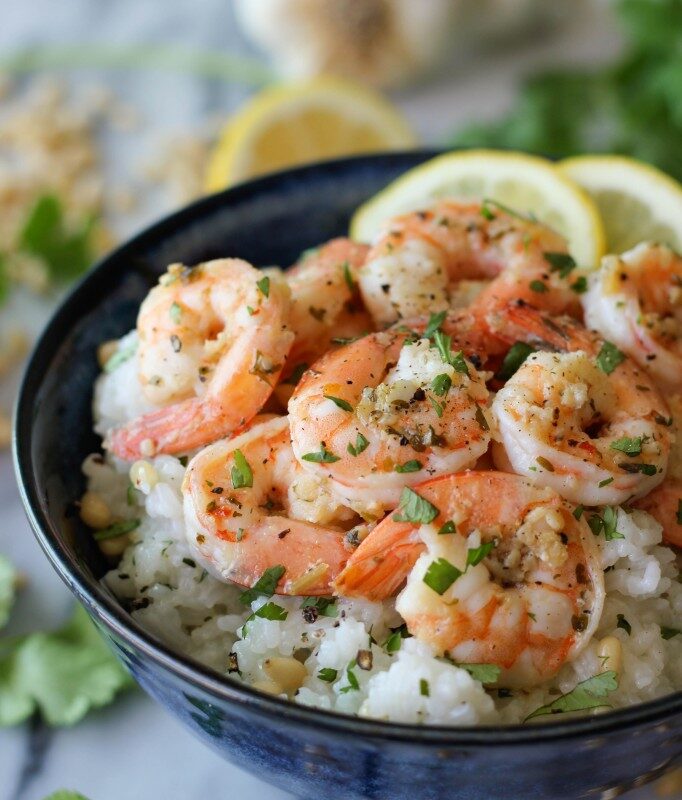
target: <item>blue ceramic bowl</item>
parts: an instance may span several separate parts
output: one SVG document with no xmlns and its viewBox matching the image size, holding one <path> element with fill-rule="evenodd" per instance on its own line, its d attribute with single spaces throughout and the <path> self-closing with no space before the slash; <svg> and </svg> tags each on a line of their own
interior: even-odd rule
<svg viewBox="0 0 682 800">
<path fill-rule="evenodd" d="M 342 160 L 298 169 L 254 181 L 200 201 L 158 223 L 107 257 L 79 284 L 58 309 L 32 355 L 21 390 L 16 421 L 16 465 L 26 511 L 39 542 L 59 574 L 92 616 L 113 648 L 141 686 L 225 758 L 300 797 L 397 800 L 466 798 L 545 799 L 610 796 L 657 776 L 680 757 L 682 749 L 682 693 L 617 712 L 539 726 L 499 728 L 424 728 L 357 719 L 302 707 L 254 691 L 176 653 L 140 628 L 98 581 L 106 566 L 91 538 L 73 513 L 73 503 L 85 490 L 80 468 L 83 458 L 101 445 L 92 431 L 91 400 L 93 382 L 98 372 L 96 349 L 100 342 L 120 336 L 134 326 L 139 303 L 169 262 L 180 261 L 190 264 L 225 255 L 242 257 L 258 265 L 292 263 L 301 251 L 346 231 L 350 215 L 357 206 L 404 171 L 433 155 L 429 151 Z"/>
</svg>

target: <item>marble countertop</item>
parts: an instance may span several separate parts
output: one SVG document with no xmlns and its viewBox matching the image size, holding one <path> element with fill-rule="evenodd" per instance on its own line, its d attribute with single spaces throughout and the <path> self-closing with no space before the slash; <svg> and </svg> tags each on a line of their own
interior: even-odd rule
<svg viewBox="0 0 682 800">
<path fill-rule="evenodd" d="M 72 788 L 95 800 L 133 800 L 221 798 L 284 800 L 292 797 L 223 762 L 139 690 L 132 690 L 106 709 L 91 714 L 73 729 L 50 729 L 37 722 L 0 732 L 0 800 L 39 800 L 58 788 Z M 579 2 L 558 32 L 533 39 L 513 50 L 505 48 L 480 54 L 441 79 L 395 97 L 417 131 L 429 142 L 436 142 L 467 119 L 497 116 L 511 101 L 519 76 L 541 64 L 564 62 L 593 63 L 611 58 L 618 48 L 618 37 L 604 2 Z M 190 45 L 244 51 L 223 0 L 203 0 L 201 4 L 187 0 L 110 0 L 32 0 L 28 3 L 13 3 L 3 10 L 3 24 L 0 30 L 0 52 L 22 46 L 96 40 L 112 44 L 169 41 Z M 184 131 L 216 111 L 229 112 L 244 95 L 244 88 L 179 75 L 118 73 L 113 75 L 74 74 L 73 79 L 91 82 L 105 78 L 125 100 L 143 113 L 144 135 L 115 152 L 117 168 L 126 171 L 153 145 L 148 131 Z M 25 520 L 14 478 L 9 454 L 0 454 L 0 547 L 29 578 L 29 588 L 21 594 L 11 625 L 11 634 L 58 624 L 67 613 L 72 599 L 40 551 Z M 29 321 L 33 331 L 38 331 L 49 313 L 49 303 L 18 299 L 7 312 Z M 141 209 L 123 236 L 165 211 L 157 205 Z M 13 394 L 13 382 L 0 386 L 0 401 Z M 655 797 L 653 791 L 641 790 L 628 796 L 633 800 Z"/>
</svg>

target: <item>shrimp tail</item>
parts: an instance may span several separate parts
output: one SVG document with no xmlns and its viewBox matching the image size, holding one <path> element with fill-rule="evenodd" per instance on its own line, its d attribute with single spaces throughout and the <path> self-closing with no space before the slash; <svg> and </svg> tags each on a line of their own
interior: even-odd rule
<svg viewBox="0 0 682 800">
<path fill-rule="evenodd" d="M 509 343 L 523 341 L 541 350 L 562 352 L 571 349 L 593 349 L 593 341 L 590 336 L 575 320 L 566 316 L 554 316 L 540 311 L 522 300 L 518 300 L 490 313 L 487 318 L 488 323 L 495 334 Z"/>
<path fill-rule="evenodd" d="M 375 601 L 380 601 L 396 594 L 412 569 L 425 547 L 413 525 L 392 525 L 383 529 L 387 535 L 371 535 L 365 540 L 351 557 L 334 583 L 335 594 L 342 596 L 359 596 Z"/>
</svg>

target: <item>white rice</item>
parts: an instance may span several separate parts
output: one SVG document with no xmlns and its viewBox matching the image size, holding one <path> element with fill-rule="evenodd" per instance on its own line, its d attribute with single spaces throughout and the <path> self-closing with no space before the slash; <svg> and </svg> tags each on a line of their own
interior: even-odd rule
<svg viewBox="0 0 682 800">
<path fill-rule="evenodd" d="M 610 635 L 622 644 L 622 665 L 618 672 L 619 686 L 606 700 L 615 708 L 657 698 L 682 687 L 682 634 L 663 639 L 660 628 L 679 628 L 682 609 L 682 588 L 673 550 L 661 545 L 661 527 L 646 512 L 619 510 L 617 528 L 625 537 L 608 542 L 599 536 L 607 593 L 603 614 L 597 633 L 585 650 L 545 685 L 529 691 L 501 692 L 486 689 L 465 670 L 435 656 L 429 646 L 412 638 L 402 639 L 399 651 L 389 654 L 382 645 L 401 622 L 391 603 L 380 604 L 351 600 L 337 600 L 335 617 L 321 615 L 313 622 L 307 622 L 301 609 L 302 598 L 276 597 L 276 602 L 289 614 L 283 622 L 256 617 L 244 623 L 268 599 L 260 597 L 247 607 L 239 600 L 243 589 L 219 582 L 194 563 L 186 541 L 180 489 L 185 468 L 177 458 L 163 455 L 149 460 L 158 474 L 158 483 L 135 492 L 134 505 L 128 505 L 129 465 L 109 455 L 89 457 L 83 465 L 89 488 L 105 497 L 116 517 L 141 520 L 118 566 L 104 577 L 105 584 L 127 606 L 138 623 L 167 644 L 239 682 L 273 686 L 263 665 L 272 657 L 296 655 L 304 664 L 308 677 L 292 699 L 302 704 L 380 719 L 438 725 L 468 725 L 522 722 L 529 714 L 602 670 L 604 661 L 598 655 L 599 642 Z M 97 382 L 94 406 L 97 430 L 100 434 L 150 408 L 142 399 L 136 377 L 136 360 L 134 356 Z M 121 349 L 135 343 L 133 334 L 121 340 Z M 336 678 L 329 682 L 318 677 L 320 670 Z M 356 664 L 359 651 L 365 651 L 360 661 L 366 670 Z"/>
</svg>

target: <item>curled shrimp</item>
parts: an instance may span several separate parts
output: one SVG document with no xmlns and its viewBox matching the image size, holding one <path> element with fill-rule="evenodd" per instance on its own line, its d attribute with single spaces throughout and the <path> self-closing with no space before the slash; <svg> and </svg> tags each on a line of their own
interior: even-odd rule
<svg viewBox="0 0 682 800">
<path fill-rule="evenodd" d="M 441 200 L 431 208 L 397 217 L 387 222 L 383 233 L 373 246 L 359 272 L 360 289 L 366 306 L 379 327 L 400 320 L 447 309 L 460 294 L 460 282 L 483 281 L 480 288 L 495 279 L 473 303 L 485 311 L 512 298 L 521 297 L 552 312 L 574 312 L 580 308 L 578 298 L 566 277 L 574 265 L 568 256 L 565 240 L 546 226 L 506 212 L 496 205 Z M 467 302 L 472 293 L 464 292 Z"/>
<path fill-rule="evenodd" d="M 141 417 L 112 432 L 108 445 L 118 457 L 129 460 L 158 453 L 178 453 L 193 449 L 230 434 L 254 417 L 269 397 L 278 378 L 293 339 L 293 333 L 287 328 L 289 304 L 286 285 L 267 277 L 244 261 L 237 259 L 219 259 L 190 268 L 172 264 L 141 305 L 137 325 L 139 338 L 138 357 L 140 385 L 148 400 L 165 406 Z"/>
<path fill-rule="evenodd" d="M 646 495 L 664 479 L 671 445 L 671 420 L 667 406 L 650 377 L 615 347 L 571 320 L 552 319 L 524 305 L 513 305 L 499 315 L 498 323 L 508 336 L 546 348 L 552 348 L 556 352 L 538 352 L 531 354 L 496 395 L 492 408 L 504 454 L 495 458 L 498 469 L 508 468 L 538 484 L 550 486 L 571 502 L 589 505 L 615 505 Z"/>
<path fill-rule="evenodd" d="M 671 392 L 682 392 L 682 257 L 666 246 L 648 242 L 643 242 L 620 256 L 611 255 L 604 258 L 600 270 L 590 277 L 588 290 L 583 297 L 586 325 L 596 329 L 649 371 L 661 388 Z"/>
<path fill-rule="evenodd" d="M 584 519 L 576 520 L 572 507 L 551 489 L 540 489 L 519 476 L 495 472 L 472 472 L 438 477 L 413 488 L 430 512 L 431 524 L 421 525 L 394 514 L 384 519 L 359 546 L 335 581 L 335 592 L 341 596 L 360 596 L 375 600 L 391 597 L 407 581 L 396 602 L 396 609 L 405 621 L 409 632 L 458 662 L 494 664 L 501 668 L 500 685 L 531 686 L 549 678 L 587 645 L 599 622 L 605 594 L 603 574 L 594 537 Z"/>
<path fill-rule="evenodd" d="M 302 378 L 289 403 L 293 449 L 301 464 L 314 474 L 329 476 L 338 495 L 368 519 L 381 516 L 385 508 L 397 505 L 401 489 L 433 475 L 465 469 L 487 450 L 490 437 L 486 406 L 488 393 L 483 375 L 473 364 L 481 364 L 475 330 L 469 338 L 464 318 L 452 315 L 444 324 L 440 350 L 431 340 L 405 328 L 371 334 L 321 358 Z M 425 321 L 413 321 L 412 327 L 424 331 Z"/>
<path fill-rule="evenodd" d="M 345 238 L 337 238 L 307 253 L 284 275 L 291 291 L 291 301 L 289 323 L 295 337 L 284 373 L 285 377 L 300 364 L 309 365 L 342 338 L 368 333 L 372 328 L 372 320 L 362 306 L 357 286 L 357 271 L 366 258 L 368 247 Z"/>
<path fill-rule="evenodd" d="M 330 584 L 350 555 L 343 540 L 354 514 L 337 503 L 325 489 L 323 480 L 314 480 L 299 467 L 291 451 L 288 418 L 275 417 L 254 425 L 242 434 L 229 440 L 221 440 L 201 450 L 189 463 L 182 488 L 188 541 L 199 562 L 219 579 L 252 587 L 266 570 L 281 567 L 283 571 L 277 585 L 277 593 L 316 595 L 330 592 Z"/>
</svg>

